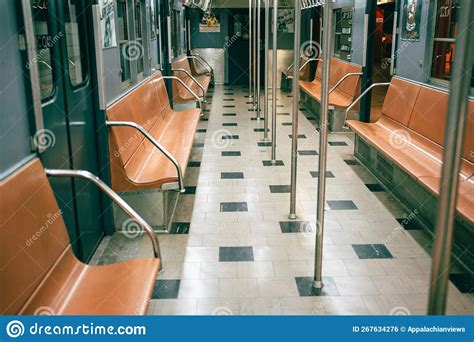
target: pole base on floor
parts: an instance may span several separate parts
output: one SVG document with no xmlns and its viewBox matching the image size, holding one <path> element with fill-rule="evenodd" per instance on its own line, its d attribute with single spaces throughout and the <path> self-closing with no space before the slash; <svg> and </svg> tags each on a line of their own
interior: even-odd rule
<svg viewBox="0 0 474 342">
<path fill-rule="evenodd" d="M 288 215 L 288 219 L 293 220 L 297 219 L 297 217 L 296 213 L 291 213 Z"/>
<path fill-rule="evenodd" d="M 270 142 L 271 141 L 270 138 L 266 137 L 265 139 L 265 137 L 260 141 L 263 142 Z"/>
<path fill-rule="evenodd" d="M 313 292 L 318 293 L 320 293 L 322 291 L 323 285 L 322 281 L 314 281 L 313 280 L 312 285 Z"/>
</svg>

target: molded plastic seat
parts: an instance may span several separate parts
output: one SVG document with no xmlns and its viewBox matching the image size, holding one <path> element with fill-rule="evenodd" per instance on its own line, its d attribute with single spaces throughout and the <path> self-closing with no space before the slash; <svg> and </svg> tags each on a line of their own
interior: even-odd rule
<svg viewBox="0 0 474 342">
<path fill-rule="evenodd" d="M 204 95 L 202 89 L 198 86 L 194 80 L 185 73 L 178 71 L 174 72 L 174 75 L 178 77 L 198 96 L 204 98 L 206 97 L 209 86 L 211 82 L 211 75 L 193 74 L 189 61 L 186 55 L 182 55 L 182 56 L 172 61 L 172 69 L 183 69 L 190 73 L 204 89 Z M 179 82 L 175 80 L 172 81 L 173 91 L 173 101 L 177 103 L 182 102 L 191 101 L 195 100 L 194 96 Z"/>
<path fill-rule="evenodd" d="M 153 258 L 130 260 L 111 265 L 99 266 L 90 266 L 79 261 L 73 254 L 65 224 L 44 170 L 39 159 L 34 159 L 0 183 L 2 196 L 9 201 L 1 201 L 0 214 L 2 225 L 0 231 L 0 282 L 1 286 L 0 311 L 1 315 L 32 314 L 105 315 L 130 315 L 145 314 L 152 294 L 160 264 L 160 259 Z"/>
<path fill-rule="evenodd" d="M 160 72 L 106 110 L 109 121 L 134 121 L 143 126 L 147 132 L 177 160 L 184 175 L 186 170 L 193 143 L 195 132 L 200 119 L 201 109 L 191 109 L 183 111 L 174 111 L 171 107 L 165 85 Z M 167 183 L 178 183 L 178 175 L 175 165 L 159 150 L 137 130 L 126 127 L 113 127 L 109 135 L 112 182 L 112 186 L 115 191 L 128 191 L 142 189 L 156 189 Z"/>
</svg>

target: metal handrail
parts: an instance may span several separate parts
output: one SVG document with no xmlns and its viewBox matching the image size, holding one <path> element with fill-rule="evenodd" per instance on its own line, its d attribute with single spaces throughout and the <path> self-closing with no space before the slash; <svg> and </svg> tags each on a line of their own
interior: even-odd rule
<svg viewBox="0 0 474 342">
<path fill-rule="evenodd" d="M 359 96 L 348 106 L 345 112 L 345 115 L 343 128 L 346 129 L 350 129 L 346 125 L 348 114 L 353 107 L 369 92 L 374 88 L 380 86 L 389 86 L 390 84 L 390 82 L 385 82 L 387 83 L 374 83 L 371 85 Z"/>
<path fill-rule="evenodd" d="M 95 185 L 104 193 L 118 206 L 141 226 L 147 234 L 151 240 L 155 258 L 161 258 L 161 255 L 159 243 L 157 235 L 151 226 L 128 204 L 114 191 L 105 183 L 95 175 L 88 171 L 82 170 L 49 169 L 45 169 L 46 175 L 54 177 L 77 177 L 89 180 L 91 182 Z"/>
<path fill-rule="evenodd" d="M 173 163 L 176 168 L 178 174 L 179 192 L 184 193 L 185 191 L 184 179 L 182 171 L 180 166 L 177 160 L 171 154 L 167 149 L 160 144 L 140 125 L 134 122 L 130 121 L 106 121 L 106 125 L 110 127 L 117 126 L 123 126 L 135 128 L 137 130 L 141 133 L 159 150 Z"/>
<path fill-rule="evenodd" d="M 349 73 L 345 75 L 333 86 L 329 92 L 330 95 L 334 90 L 336 90 L 339 85 L 346 79 L 349 77 L 356 76 L 361 76 L 364 74 L 360 72 L 361 73 Z"/>
<path fill-rule="evenodd" d="M 202 97 L 203 97 L 203 101 L 206 102 L 205 96 L 206 98 L 205 90 L 204 88 L 190 72 L 184 69 L 180 68 L 177 69 L 171 69 L 172 72 L 176 72 L 174 71 L 180 72 L 184 72 L 187 76 L 191 78 L 191 80 L 197 84 L 200 88 L 203 94 Z"/>
<path fill-rule="evenodd" d="M 301 70 L 309 63 L 313 61 L 324 61 L 320 58 L 310 58 L 304 62 L 299 68 L 299 71 L 303 71 Z M 292 76 L 288 75 L 288 73 L 294 65 L 294 63 L 290 63 L 292 64 L 286 69 L 286 78 L 292 78 Z"/>
<path fill-rule="evenodd" d="M 198 54 L 192 54 L 186 57 L 192 59 L 199 61 L 201 65 L 205 67 L 208 72 L 212 75 L 213 73 L 213 68 Z"/>
<path fill-rule="evenodd" d="M 162 79 L 170 79 L 179 81 L 193 96 L 194 97 L 195 97 L 200 109 L 202 110 L 202 105 L 201 100 L 197 94 L 191 90 L 191 88 L 182 81 L 179 77 L 175 76 L 164 76 L 162 75 L 159 79 L 158 77 L 158 81 Z"/>
</svg>

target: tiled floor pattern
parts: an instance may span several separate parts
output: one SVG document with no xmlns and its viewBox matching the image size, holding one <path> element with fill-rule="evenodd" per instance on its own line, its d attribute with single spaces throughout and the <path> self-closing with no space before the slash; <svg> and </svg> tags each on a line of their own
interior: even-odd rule
<svg viewBox="0 0 474 342">
<path fill-rule="evenodd" d="M 208 121 L 201 121 L 186 176 L 186 183 L 195 193 L 180 197 L 172 229 L 173 234 L 160 236 L 163 259 L 163 270 L 160 275 L 148 313 L 161 315 L 198 314 L 292 314 L 313 315 L 336 314 L 425 314 L 431 259 L 412 235 L 424 232 L 404 219 L 404 208 L 358 163 L 352 161 L 353 142 L 350 134 L 331 134 L 329 139 L 323 264 L 324 288 L 320 296 L 314 296 L 310 288 L 313 273 L 315 230 L 315 213 L 317 197 L 318 137 L 314 120 L 309 121 L 301 111 L 299 133 L 307 138 L 299 139 L 297 201 L 297 221 L 288 221 L 290 168 L 291 125 L 287 116 L 277 116 L 277 149 L 278 167 L 267 162 L 270 158 L 269 144 L 261 141 L 263 137 L 263 120 L 252 120 L 256 113 L 248 110 L 245 88 L 224 88 L 217 86 L 214 93 Z M 146 237 L 132 240 L 115 235 L 104 240 L 93 261 L 105 263 L 132 257 L 150 255 L 150 247 Z M 474 298 L 472 294 L 463 294 L 451 283 L 449 287 L 448 314 L 473 314 Z M 291 110 L 291 97 L 279 96 L 279 104 L 287 111 Z M 235 116 L 224 116 L 229 105 L 223 98 L 233 99 Z M 453 279 L 466 288 L 467 279 Z"/>
</svg>

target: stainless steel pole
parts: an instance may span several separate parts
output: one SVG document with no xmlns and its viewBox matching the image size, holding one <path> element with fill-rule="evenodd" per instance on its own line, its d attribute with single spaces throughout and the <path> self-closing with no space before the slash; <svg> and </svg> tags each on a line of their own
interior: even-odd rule
<svg viewBox="0 0 474 342">
<path fill-rule="evenodd" d="M 265 61 L 265 67 L 264 88 L 265 86 L 264 93 L 264 136 L 263 140 L 268 142 L 268 121 L 269 93 L 268 89 L 269 85 L 269 60 L 268 56 L 269 52 L 269 28 L 270 30 L 269 21 L 269 16 L 270 0 L 265 0 L 265 51 L 265 57 L 264 55 Z"/>
<path fill-rule="evenodd" d="M 249 99 L 254 97 L 253 96 L 253 86 L 252 81 L 253 83 L 252 74 L 253 65 L 252 61 L 253 43 L 252 22 L 252 0 L 249 0 L 249 19 L 248 23 L 249 41 L 249 72 L 249 96 L 248 94 Z"/>
<path fill-rule="evenodd" d="M 318 291 L 322 289 L 323 285 L 322 280 L 323 241 L 324 225 L 325 192 L 326 188 L 327 151 L 328 139 L 328 114 L 329 110 L 328 105 L 330 85 L 330 65 L 331 43 L 332 19 L 332 1 L 325 1 L 324 9 L 323 40 L 323 58 L 322 83 L 322 92 L 320 110 L 320 118 L 319 160 L 318 171 L 319 169 L 318 186 L 317 217 L 316 224 L 315 255 L 315 269 L 314 280 L 312 285 L 314 289 Z"/>
<path fill-rule="evenodd" d="M 456 38 L 454 63 L 451 75 L 450 90 L 446 120 L 444 152 L 441 177 L 440 194 L 437 216 L 435 240 L 432 255 L 432 265 L 428 309 L 428 315 L 441 315 L 445 313 L 450 265 L 456 204 L 458 189 L 460 165 L 463 148 L 465 125 L 467 119 L 467 98 L 470 92 L 470 86 L 472 69 L 473 45 L 474 34 L 471 28 L 474 17 L 474 3 L 470 0 L 461 0 L 459 25 L 460 29 Z"/>
<path fill-rule="evenodd" d="M 257 53 L 256 52 L 256 39 L 257 41 L 256 32 L 256 16 L 257 12 L 256 7 L 256 1 L 258 1 L 259 0 L 255 0 L 254 2 L 253 0 L 253 10 L 252 8 L 253 16 L 252 24 L 253 30 L 252 42 L 253 50 L 253 70 L 252 68 L 253 74 L 253 104 L 252 109 L 255 110 L 257 106 L 256 103 L 257 96 L 256 95 L 257 82 L 256 75 L 257 75 L 256 68 Z"/>
<path fill-rule="evenodd" d="M 299 0 L 295 1 L 294 38 L 293 70 L 292 89 L 293 102 L 292 125 L 291 173 L 290 209 L 288 219 L 297 219 L 296 210 L 296 197 L 297 175 L 298 142 L 298 127 L 299 105 L 299 81 L 300 43 L 301 27 L 300 23 L 301 19 L 301 4 Z"/>
<path fill-rule="evenodd" d="M 256 44 L 257 54 L 257 66 L 256 64 L 257 72 L 257 86 L 256 93 L 257 97 L 256 102 L 257 120 L 261 120 L 260 105 L 260 94 L 261 88 L 260 83 L 261 65 L 261 53 L 260 49 L 261 43 L 261 0 L 257 0 L 257 30 L 256 28 L 257 34 Z"/>
<path fill-rule="evenodd" d="M 273 19 L 272 54 L 272 139 L 271 162 L 276 164 L 276 154 L 277 132 L 276 124 L 277 120 L 276 116 L 277 102 L 277 58 L 278 54 L 277 49 L 277 39 L 278 41 L 277 24 L 278 0 L 273 0 Z"/>
</svg>

